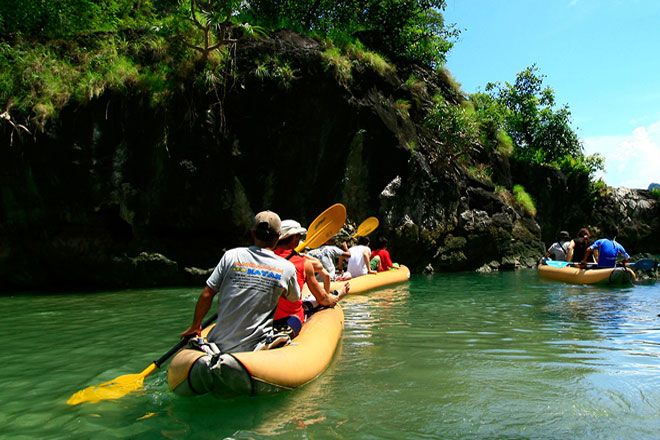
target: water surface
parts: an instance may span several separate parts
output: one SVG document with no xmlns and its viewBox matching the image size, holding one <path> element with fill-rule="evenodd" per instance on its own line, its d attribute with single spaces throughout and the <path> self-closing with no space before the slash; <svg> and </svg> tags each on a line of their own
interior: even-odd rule
<svg viewBox="0 0 660 440">
<path fill-rule="evenodd" d="M 660 286 L 653 284 L 621 288 L 574 286 L 540 280 L 534 270 L 504 273 L 414 276 L 409 283 L 363 295 L 349 296 L 343 303 L 346 319 L 342 342 L 332 365 L 320 378 L 300 389 L 274 396 L 219 401 L 209 396 L 185 399 L 168 392 L 165 370 L 147 377 L 144 390 L 121 399 L 71 407 L 64 402 L 73 392 L 124 374 L 139 373 L 174 344 L 188 325 L 201 287 L 47 295 L 28 294 L 0 298 L 3 361 L 0 365 L 0 438 L 131 438 L 290 439 L 563 438 L 657 438 L 660 427 Z"/>
</svg>

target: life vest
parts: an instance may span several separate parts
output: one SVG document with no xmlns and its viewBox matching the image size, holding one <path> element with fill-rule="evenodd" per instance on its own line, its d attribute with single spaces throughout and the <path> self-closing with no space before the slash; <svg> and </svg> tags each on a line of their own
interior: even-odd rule
<svg viewBox="0 0 660 440">
<path fill-rule="evenodd" d="M 302 299 L 293 302 L 280 297 L 274 318 L 275 320 L 295 315 L 299 317 L 301 322 L 305 322 L 305 315 L 303 307 Z M 289 250 L 275 249 L 275 254 L 290 261 L 296 268 L 296 274 L 301 293 L 306 280 L 305 273 L 305 258 L 298 254 L 289 257 L 293 251 Z"/>
</svg>

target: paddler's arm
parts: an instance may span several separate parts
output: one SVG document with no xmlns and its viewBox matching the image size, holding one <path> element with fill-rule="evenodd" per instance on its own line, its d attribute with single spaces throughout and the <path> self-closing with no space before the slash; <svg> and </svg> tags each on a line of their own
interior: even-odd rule
<svg viewBox="0 0 660 440">
<path fill-rule="evenodd" d="M 377 274 L 377 271 L 373 270 L 371 270 L 370 261 L 370 254 L 368 250 L 365 250 L 363 255 L 364 261 L 366 265 L 368 272 L 368 274 Z"/>
<path fill-rule="evenodd" d="M 566 259 L 567 262 L 571 262 L 572 261 L 572 257 L 574 252 L 575 242 L 574 240 L 570 240 L 572 241 L 569 243 Z"/>
<path fill-rule="evenodd" d="M 314 274 L 320 274 L 323 280 L 323 287 L 326 292 L 330 292 L 330 282 L 331 282 L 329 273 L 327 271 L 324 267 L 322 263 L 316 258 L 306 255 L 305 254 L 305 258 L 313 264 Z"/>
<path fill-rule="evenodd" d="M 311 260 L 305 260 L 305 268 L 306 282 L 312 295 L 315 297 L 320 305 L 332 307 L 339 301 L 339 297 L 328 293 L 328 291 L 321 286 L 314 275 L 315 274 L 314 265 Z"/>
<path fill-rule="evenodd" d="M 217 292 L 208 286 L 206 286 L 201 293 L 196 305 L 193 321 L 190 327 L 181 334 L 181 339 L 189 335 L 201 335 L 201 325 L 204 318 L 212 305 L 213 299 Z"/>
<path fill-rule="evenodd" d="M 593 251 L 591 247 L 588 247 L 582 260 L 580 264 L 581 269 L 582 268 L 586 267 L 587 259 L 588 261 L 589 257 Z"/>
</svg>

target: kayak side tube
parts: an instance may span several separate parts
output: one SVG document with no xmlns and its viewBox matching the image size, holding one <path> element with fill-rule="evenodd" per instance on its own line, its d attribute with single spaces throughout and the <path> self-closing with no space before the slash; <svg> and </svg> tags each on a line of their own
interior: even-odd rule
<svg viewBox="0 0 660 440">
<path fill-rule="evenodd" d="M 171 390 L 180 395 L 189 396 L 211 392 L 216 398 L 228 398 L 240 395 L 261 395 L 272 394 L 302 386 L 322 374 L 331 362 L 339 342 L 343 328 L 344 314 L 339 305 L 316 312 L 306 323 L 299 334 L 290 345 L 280 348 L 255 352 L 225 353 L 215 358 L 201 351 L 186 349 L 182 350 L 174 357 L 168 369 L 168 382 Z"/>
<path fill-rule="evenodd" d="M 368 274 L 348 280 L 350 284 L 350 289 L 349 294 L 362 293 L 375 289 L 382 288 L 387 286 L 405 282 L 409 280 L 410 276 L 410 269 L 404 265 L 402 265 L 397 269 L 380 272 L 376 274 Z M 346 281 L 336 281 L 331 283 L 330 289 L 333 290 L 339 289 Z"/>
</svg>

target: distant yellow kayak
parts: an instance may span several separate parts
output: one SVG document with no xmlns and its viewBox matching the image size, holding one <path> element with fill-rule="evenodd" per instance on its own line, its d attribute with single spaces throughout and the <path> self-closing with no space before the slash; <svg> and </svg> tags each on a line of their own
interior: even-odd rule
<svg viewBox="0 0 660 440">
<path fill-rule="evenodd" d="M 176 354 L 168 369 L 168 382 L 171 390 L 180 395 L 189 396 L 210 392 L 217 398 L 228 398 L 239 395 L 259 395 L 272 394 L 298 387 L 315 379 L 327 368 L 333 357 L 343 329 L 344 314 L 342 308 L 338 305 L 333 308 L 322 309 L 314 314 L 303 326 L 300 334 L 294 339 L 292 344 L 281 348 L 253 352 L 225 353 L 220 356 L 219 370 L 209 375 L 208 366 L 212 356 L 198 350 L 184 349 Z M 209 332 L 209 327 L 203 334 Z"/>
<path fill-rule="evenodd" d="M 548 279 L 556 280 L 576 284 L 597 284 L 620 285 L 630 285 L 636 278 L 634 271 L 626 267 L 619 267 L 603 269 L 581 269 L 574 266 L 558 267 L 554 267 L 547 265 L 538 265 L 538 276 Z"/>
</svg>

